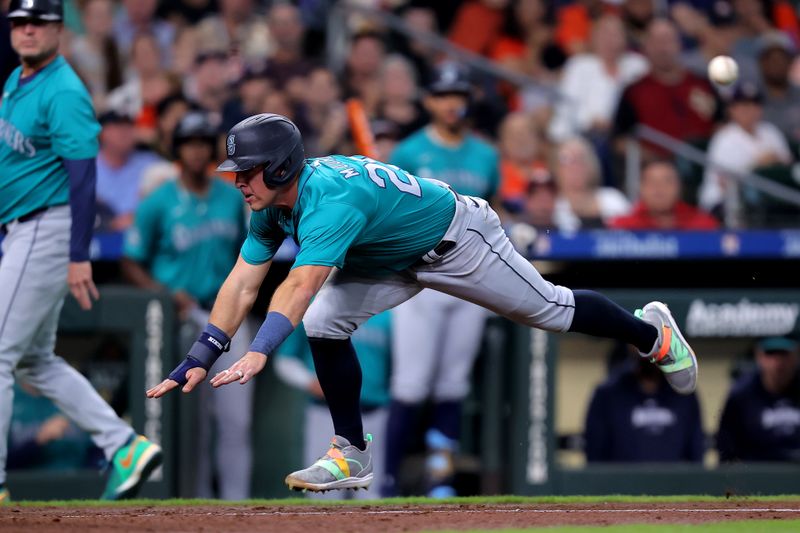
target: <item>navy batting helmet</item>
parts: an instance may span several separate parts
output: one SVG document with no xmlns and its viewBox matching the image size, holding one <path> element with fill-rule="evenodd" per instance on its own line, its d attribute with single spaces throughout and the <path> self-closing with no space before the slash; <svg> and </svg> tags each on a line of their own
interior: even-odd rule
<svg viewBox="0 0 800 533">
<path fill-rule="evenodd" d="M 11 0 L 9 7 L 7 18 L 11 20 L 28 18 L 41 20 L 51 22 L 59 22 L 63 20 L 63 4 L 61 0 Z"/>
<path fill-rule="evenodd" d="M 178 148 L 184 143 L 193 139 L 197 139 L 208 142 L 212 147 L 216 147 L 216 142 L 218 129 L 212 122 L 208 114 L 200 111 L 190 111 L 183 116 L 178 123 L 173 133 L 173 150 L 177 158 L 178 152 Z"/>
<path fill-rule="evenodd" d="M 428 87 L 428 91 L 432 94 L 462 94 L 468 96 L 472 93 L 472 88 L 468 74 L 464 67 L 454 62 L 445 62 L 438 66 L 435 71 L 433 80 Z"/>
<path fill-rule="evenodd" d="M 302 168 L 305 161 L 305 154 L 301 135 L 296 125 L 283 115 L 264 113 L 249 117 L 235 125 L 228 133 L 226 146 L 228 158 L 218 167 L 218 171 L 227 171 L 240 172 L 252 169 L 260 165 L 264 165 L 263 178 L 266 185 L 272 187 L 279 187 L 291 183 Z"/>
</svg>

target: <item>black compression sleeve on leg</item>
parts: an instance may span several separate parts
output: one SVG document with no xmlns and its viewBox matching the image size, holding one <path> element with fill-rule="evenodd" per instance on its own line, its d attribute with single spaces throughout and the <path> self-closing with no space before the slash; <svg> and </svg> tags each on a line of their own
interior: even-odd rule
<svg viewBox="0 0 800 533">
<path fill-rule="evenodd" d="M 658 332 L 654 326 L 638 318 L 604 296 L 594 291 L 586 290 L 574 290 L 575 305 L 574 316 L 569 331 L 576 332 L 623 341 L 634 345 L 643 353 L 650 353 L 658 337 Z"/>
<path fill-rule="evenodd" d="M 336 434 L 347 439 L 351 444 L 364 451 L 365 447 L 360 407 L 360 399 L 362 380 L 361 368 L 352 343 L 349 339 L 343 340 L 316 338 L 308 338 L 312 353 L 317 376 L 329 407 Z"/>
</svg>

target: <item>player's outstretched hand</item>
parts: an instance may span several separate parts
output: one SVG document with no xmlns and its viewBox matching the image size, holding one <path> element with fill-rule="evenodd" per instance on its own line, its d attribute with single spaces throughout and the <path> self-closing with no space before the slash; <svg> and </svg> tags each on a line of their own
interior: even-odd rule
<svg viewBox="0 0 800 533">
<path fill-rule="evenodd" d="M 186 377 L 187 381 L 181 390 L 185 393 L 191 392 L 197 385 L 205 379 L 207 372 L 205 369 L 198 367 L 189 369 L 186 373 Z M 159 398 L 179 386 L 178 382 L 172 379 L 167 378 L 159 384 L 146 391 L 147 398 Z"/>
<path fill-rule="evenodd" d="M 71 292 L 83 310 L 89 310 L 92 306 L 92 299 L 99 300 L 99 293 L 92 279 L 92 266 L 88 260 L 83 262 L 69 262 L 67 279 L 68 285 Z"/>
<path fill-rule="evenodd" d="M 238 361 L 229 368 L 215 375 L 210 382 L 213 387 L 217 387 L 238 381 L 242 385 L 246 383 L 263 369 L 267 361 L 267 356 L 261 353 L 255 352 L 248 352 Z"/>
</svg>

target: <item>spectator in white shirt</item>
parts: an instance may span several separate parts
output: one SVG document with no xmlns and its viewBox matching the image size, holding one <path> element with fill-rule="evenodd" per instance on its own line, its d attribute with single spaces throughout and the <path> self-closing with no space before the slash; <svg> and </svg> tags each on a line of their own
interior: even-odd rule
<svg viewBox="0 0 800 533">
<path fill-rule="evenodd" d="M 566 98 L 557 106 L 554 118 L 550 123 L 549 136 L 556 143 L 578 134 L 598 134 L 604 138 L 608 133 L 619 96 L 623 88 L 643 75 L 648 71 L 648 63 L 643 56 L 626 50 L 625 30 L 621 19 L 615 15 L 609 14 L 603 16 L 594 23 L 591 45 L 591 53 L 576 55 L 570 58 L 566 64 L 560 86 L 560 91 Z"/>
<path fill-rule="evenodd" d="M 559 192 L 555 207 L 554 219 L 556 226 L 566 231 L 574 231 L 580 229 L 604 227 L 613 218 L 628 214 L 632 207 L 627 198 L 617 189 L 610 187 L 600 187 L 601 175 L 599 161 L 591 145 L 582 137 L 573 137 L 558 145 L 554 166 Z"/>
<path fill-rule="evenodd" d="M 757 167 L 778 164 L 791 164 L 792 157 L 787 141 L 776 126 L 763 120 L 763 96 L 756 83 L 744 81 L 734 89 L 728 109 L 729 121 L 712 136 L 707 155 L 711 162 L 716 163 L 733 172 L 747 172 Z M 710 212 L 718 209 L 724 202 L 726 186 L 735 186 L 736 182 L 726 176 L 724 171 L 707 167 L 699 194 L 699 205 Z"/>
</svg>

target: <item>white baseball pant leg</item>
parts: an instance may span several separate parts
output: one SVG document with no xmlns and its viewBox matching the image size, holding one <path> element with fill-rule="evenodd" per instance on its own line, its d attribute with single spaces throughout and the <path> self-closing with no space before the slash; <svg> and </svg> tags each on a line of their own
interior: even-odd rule
<svg viewBox="0 0 800 533">
<path fill-rule="evenodd" d="M 28 383 L 54 402 L 60 410 L 80 427 L 91 434 L 94 441 L 109 459 L 133 434 L 132 428 L 118 417 L 113 410 L 101 397 L 84 376 L 55 354 L 54 349 L 59 316 L 67 290 L 66 284 L 71 220 L 69 206 L 57 206 L 28 221 L 9 223 L 2 245 L 3 256 L 0 262 L 0 483 L 5 482 L 5 466 L 7 455 L 7 438 L 13 401 L 13 382 L 14 376 Z"/>
</svg>

